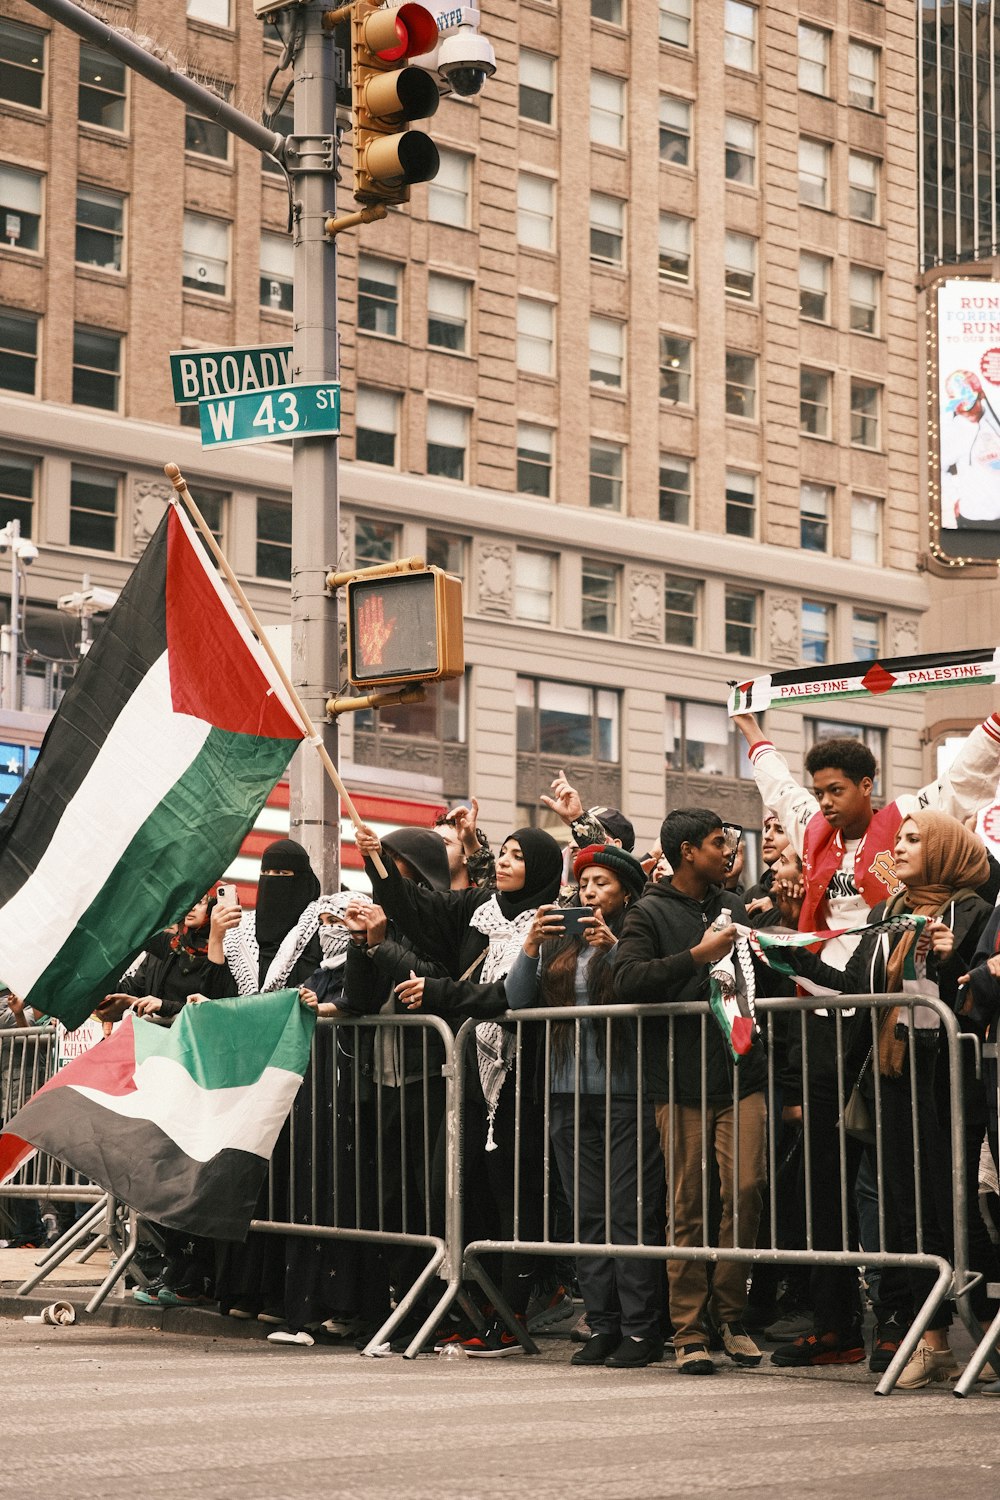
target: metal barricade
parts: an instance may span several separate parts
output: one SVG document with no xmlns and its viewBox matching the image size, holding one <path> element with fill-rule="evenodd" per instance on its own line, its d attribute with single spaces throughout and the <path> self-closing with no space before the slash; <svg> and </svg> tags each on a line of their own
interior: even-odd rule
<svg viewBox="0 0 1000 1500">
<path fill-rule="evenodd" d="M 624 1258 L 799 1266 L 890 1272 L 905 1276 L 913 1302 L 913 1319 L 875 1393 L 888 1395 L 944 1299 L 954 1297 L 961 1318 L 977 1339 L 983 1336 L 968 1299 L 978 1278 L 969 1271 L 963 1088 L 963 1038 L 952 1010 L 938 998 L 893 994 L 816 998 L 760 999 L 756 1007 L 766 1049 L 764 1140 L 760 1139 L 762 1109 L 738 1098 L 740 1069 L 734 1068 L 729 1099 L 709 1098 L 709 1037 L 717 1026 L 706 1003 L 521 1010 L 501 1018 L 515 1035 L 503 1149 L 512 1175 L 509 1233 L 469 1237 L 464 1244 L 464 1273 L 480 1284 L 528 1351 L 535 1347 L 481 1264 L 484 1254 Z M 615 1114 L 615 1032 L 628 1029 L 634 1075 L 648 1080 L 652 1053 L 666 1066 L 666 1088 L 656 1098 L 665 1190 L 665 1233 L 651 1240 L 642 1168 L 650 1123 L 648 1092 L 636 1091 L 634 1143 L 637 1192 L 634 1223 L 614 1241 L 610 1232 L 614 1193 L 612 1154 L 605 1149 L 603 1171 L 603 1238 L 580 1236 L 581 1111 L 594 1111 L 585 1076 L 602 1050 L 606 1065 L 601 1089 L 606 1140 Z M 775 1057 L 781 1029 L 801 1050 L 802 1243 L 780 1244 L 778 1229 L 783 1204 L 778 1169 L 782 1090 Z M 875 1176 L 878 1248 L 861 1248 L 852 1231 L 855 1180 L 863 1149 Z M 572 1168 L 561 1183 L 573 1217 L 566 1233 L 553 1233 L 551 1158 L 554 1117 L 564 1137 L 572 1124 Z M 869 1080 L 873 1142 L 865 1148 L 850 1134 L 843 1110 L 867 1049 L 874 1051 Z M 902 1078 L 883 1078 L 878 1067 L 880 1021 L 890 1009 L 900 1014 L 892 1030 L 904 1040 Z M 466 1022 L 456 1038 L 456 1067 L 464 1118 L 472 1095 L 464 1086 L 475 1050 L 475 1022 Z M 927 1095 L 935 1060 L 948 1072 L 941 1095 L 949 1120 L 937 1123 Z M 759 1244 L 755 1193 L 746 1186 L 754 1162 L 764 1160 L 757 1189 L 768 1206 L 769 1233 Z M 540 1220 L 521 1189 L 534 1157 L 543 1182 Z M 571 1027 L 572 1047 L 560 1044 L 563 1093 L 553 1089 L 554 1038 Z M 692 1027 L 698 1029 L 697 1080 L 679 1073 L 680 1042 L 690 1071 Z M 713 1236 L 713 1195 L 717 1190 L 730 1231 Z M 691 1208 L 691 1162 L 700 1174 L 700 1201 Z M 945 1181 L 950 1204 L 943 1207 L 927 1196 Z M 685 1173 L 685 1214 L 678 1212 L 680 1172 Z M 475 1162 L 475 1142 L 462 1165 L 467 1173 Z M 933 1156 L 945 1145 L 948 1162 Z M 716 1157 L 726 1161 L 723 1182 Z"/>
<path fill-rule="evenodd" d="M 367 1343 L 364 1353 L 374 1354 L 391 1338 L 436 1276 L 446 1284 L 404 1352 L 411 1356 L 418 1352 L 460 1289 L 461 1253 L 457 1232 L 459 1116 L 454 1063 L 454 1036 L 445 1022 L 433 1016 L 381 1015 L 318 1021 L 310 1066 L 272 1157 L 261 1205 L 266 1210 L 251 1222 L 251 1231 L 381 1246 L 392 1261 L 398 1296 L 393 1312 Z M 416 1265 L 415 1252 L 426 1252 L 426 1264 Z"/>
<path fill-rule="evenodd" d="M 993 1370 L 1000 1370 L 1000 1363 L 995 1356 L 1000 1344 L 1000 1313 L 999 1311 L 977 1345 L 969 1362 L 955 1386 L 955 1395 L 961 1398 L 967 1396 L 974 1387 L 989 1360 Z M 991 1064 L 991 1076 L 988 1086 L 987 1106 L 995 1126 L 1000 1116 L 1000 1046 L 994 1041 L 982 1046 L 982 1054 Z M 998 1288 L 990 1286 L 990 1295 L 996 1296 Z M 990 1150 L 994 1154 L 994 1145 L 991 1141 Z"/>
<path fill-rule="evenodd" d="M 54 1076 L 57 1068 L 57 1034 L 52 1027 L 19 1027 L 0 1031 L 0 1122 L 8 1123 L 31 1096 Z M 55 1202 L 78 1202 L 93 1203 L 104 1197 L 103 1191 L 48 1154 L 39 1152 L 24 1164 L 12 1180 L 0 1189 L 0 1199 L 37 1199 Z"/>
</svg>

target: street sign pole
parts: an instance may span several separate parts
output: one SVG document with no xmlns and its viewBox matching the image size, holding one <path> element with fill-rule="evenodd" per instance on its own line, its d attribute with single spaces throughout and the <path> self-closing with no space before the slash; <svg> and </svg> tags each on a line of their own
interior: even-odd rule
<svg viewBox="0 0 1000 1500">
<path fill-rule="evenodd" d="M 325 237 L 325 221 L 336 213 L 336 94 L 333 40 L 322 29 L 322 0 L 312 0 L 301 10 L 302 46 L 295 60 L 294 133 L 298 159 L 288 161 L 295 198 L 293 380 L 318 384 L 338 377 L 336 242 Z M 293 439 L 292 514 L 292 679 L 335 765 L 339 763 L 337 724 L 325 721 L 328 690 L 341 683 L 337 595 L 325 589 L 328 563 L 339 556 L 338 436 Z M 338 796 L 317 755 L 299 753 L 293 773 L 290 834 L 307 849 L 324 893 L 339 890 L 340 809 Z"/>
</svg>

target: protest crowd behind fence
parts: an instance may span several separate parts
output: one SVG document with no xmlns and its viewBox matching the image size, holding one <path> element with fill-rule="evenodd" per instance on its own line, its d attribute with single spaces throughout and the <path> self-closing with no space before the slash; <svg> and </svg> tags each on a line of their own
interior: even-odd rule
<svg viewBox="0 0 1000 1500">
<path fill-rule="evenodd" d="M 373 893 L 323 895 L 302 848 L 282 839 L 265 851 L 255 911 L 214 890 L 174 928 L 157 934 L 88 1024 L 109 1058 L 132 1046 L 137 1072 L 153 1033 L 206 1032 L 207 1016 L 285 995 L 316 1031 L 298 1042 L 304 1079 L 279 1110 L 243 1058 L 249 1113 L 285 1122 L 269 1148 L 200 1161 L 168 1107 L 153 1116 L 184 1162 L 139 1207 L 67 1143 L 83 1093 L 58 1086 L 58 1034 L 10 993 L 0 1002 L 0 1120 L 34 1144 L 0 1197 L 8 1243 L 77 1251 L 120 1202 L 132 1296 L 155 1306 L 217 1306 L 221 1315 L 266 1323 L 275 1344 L 341 1343 L 375 1354 L 457 1350 L 471 1358 L 533 1354 L 538 1334 L 560 1333 L 577 1343 L 572 1363 L 630 1369 L 673 1358 L 679 1374 L 705 1377 L 721 1367 L 868 1365 L 881 1392 L 935 1385 L 1000 1394 L 995 1320 L 1000 1269 L 995 1029 L 1000 1007 L 1000 869 L 972 828 L 978 808 L 994 800 L 1000 766 L 1000 720 L 976 729 L 942 782 L 875 808 L 875 760 L 859 740 L 825 740 L 806 756 L 809 787 L 799 785 L 750 715 L 737 715 L 761 793 L 763 875 L 743 888 L 741 831 L 705 807 L 670 810 L 657 845 L 639 856 L 630 819 L 616 808 L 587 809 L 562 774 L 542 800 L 571 830 L 567 849 L 540 828 L 520 827 L 491 849 L 470 802 L 432 829 L 357 832 Z M 135 1167 L 142 1113 L 95 1092 Z M 971 1331 L 978 1351 L 963 1374 L 948 1339 L 955 1316 Z M 248 1235 L 240 1237 L 234 1185 L 249 1182 Z"/>
</svg>

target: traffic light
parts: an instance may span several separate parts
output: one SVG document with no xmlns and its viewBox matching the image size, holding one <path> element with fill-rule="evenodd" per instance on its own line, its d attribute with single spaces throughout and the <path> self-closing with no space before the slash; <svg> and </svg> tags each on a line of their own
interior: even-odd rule
<svg viewBox="0 0 1000 1500">
<path fill-rule="evenodd" d="M 356 0 L 351 9 L 352 45 L 352 105 L 354 132 L 354 197 L 362 204 L 397 204 L 409 201 L 409 184 L 434 179 L 440 164 L 439 152 L 428 134 L 405 129 L 409 121 L 430 117 L 438 108 L 439 92 L 434 77 L 422 68 L 407 66 L 407 59 L 431 52 L 438 42 L 437 18 L 421 3 L 405 3 L 393 9 L 380 9 L 370 0 Z"/>
<path fill-rule="evenodd" d="M 420 571 L 357 579 L 346 583 L 347 607 L 348 679 L 352 685 L 369 688 L 435 681 L 462 676 L 464 669 L 462 582 L 433 567 Z"/>
</svg>

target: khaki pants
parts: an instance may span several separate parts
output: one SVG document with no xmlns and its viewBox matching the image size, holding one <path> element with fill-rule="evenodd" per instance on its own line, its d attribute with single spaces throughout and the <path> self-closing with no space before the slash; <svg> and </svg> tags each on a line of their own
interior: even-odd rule
<svg viewBox="0 0 1000 1500">
<path fill-rule="evenodd" d="M 674 1245 L 699 1247 L 705 1243 L 702 1168 L 702 1108 L 658 1103 L 655 1110 L 669 1186 L 672 1154 L 674 1182 Z M 743 1247 L 755 1246 L 766 1179 L 766 1097 L 759 1091 L 739 1101 L 738 1244 Z M 675 1330 L 675 1345 L 707 1342 L 705 1316 L 708 1299 L 708 1263 L 703 1260 L 669 1260 L 668 1267 L 670 1314 Z M 706 1114 L 706 1154 L 717 1163 L 722 1203 L 718 1246 L 733 1246 L 733 1184 L 734 1109 L 731 1105 L 721 1108 L 708 1107 Z M 745 1308 L 749 1262 L 720 1260 L 714 1267 L 712 1282 L 712 1314 L 717 1323 L 740 1321 Z"/>
</svg>

